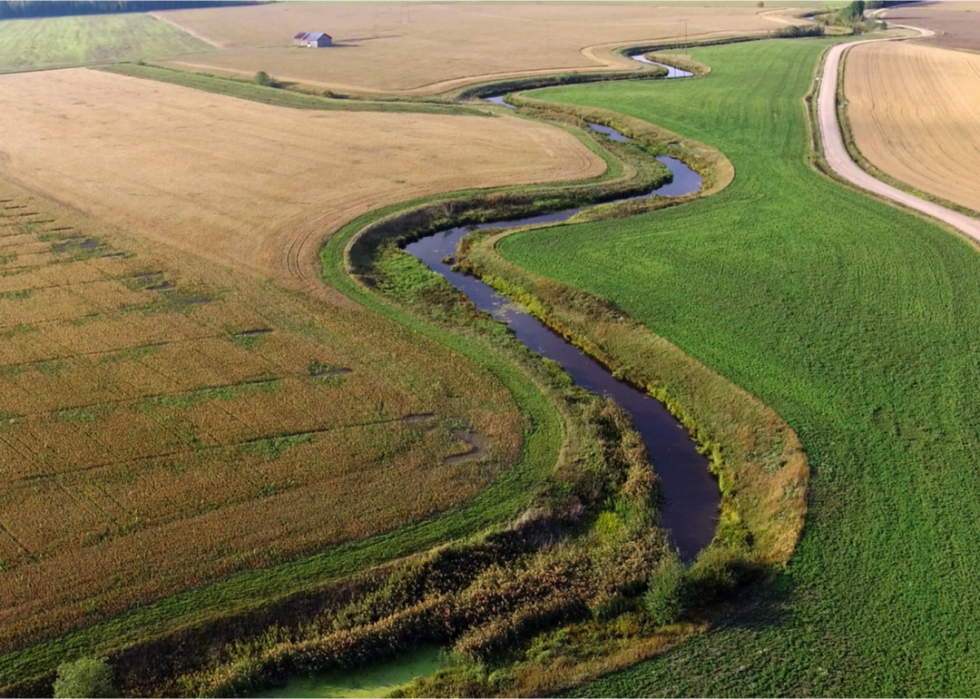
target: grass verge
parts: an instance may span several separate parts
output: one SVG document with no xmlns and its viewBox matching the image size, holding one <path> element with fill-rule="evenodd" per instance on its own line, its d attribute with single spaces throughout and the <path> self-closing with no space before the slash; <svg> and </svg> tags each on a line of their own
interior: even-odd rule
<svg viewBox="0 0 980 699">
<path fill-rule="evenodd" d="M 153 80 L 280 107 L 311 110 L 392 112 L 486 116 L 489 112 L 466 106 L 434 102 L 372 101 L 344 99 L 281 88 L 261 85 L 242 79 L 218 76 L 138 63 L 119 63 L 114 65 L 101 67 L 104 71 L 136 78 Z"/>
<path fill-rule="evenodd" d="M 512 235 L 498 245 L 504 257 L 523 268 L 604 299 L 771 406 L 799 436 L 812 467 L 806 527 L 793 558 L 764 600 L 668 653 L 575 691 L 588 696 L 850 694 L 967 694 L 980 680 L 969 649 L 980 641 L 970 593 L 980 537 L 971 512 L 980 490 L 971 465 L 980 441 L 978 408 L 970 396 L 980 365 L 975 350 L 980 315 L 973 302 L 980 290 L 975 248 L 938 226 L 839 185 L 810 170 L 804 97 L 828 40 L 793 40 L 689 50 L 694 59 L 711 65 L 712 73 L 701 80 L 552 89 L 537 95 L 544 99 L 611 110 L 656 123 L 719 147 L 733 162 L 738 177 L 716 196 L 622 221 L 603 221 Z"/>
</svg>

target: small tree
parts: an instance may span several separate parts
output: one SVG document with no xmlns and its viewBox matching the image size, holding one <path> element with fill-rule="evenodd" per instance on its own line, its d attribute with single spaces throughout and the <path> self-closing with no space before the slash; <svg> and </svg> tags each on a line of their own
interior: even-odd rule
<svg viewBox="0 0 980 699">
<path fill-rule="evenodd" d="M 849 24 L 862 21 L 865 9 L 865 4 L 863 0 L 854 0 L 841 11 L 841 17 L 844 22 Z"/>
<path fill-rule="evenodd" d="M 271 87 L 276 87 L 276 81 L 268 74 L 264 71 L 260 71 L 256 73 L 254 78 L 254 82 L 259 85 Z"/>
<path fill-rule="evenodd" d="M 104 659 L 83 658 L 73 662 L 64 663 L 58 667 L 58 675 L 54 685 L 54 698 L 63 699 L 81 697 L 113 697 L 118 696 L 112 685 L 112 671 Z"/>
<path fill-rule="evenodd" d="M 645 606 L 653 621 L 659 625 L 666 625 L 676 623 L 683 615 L 687 607 L 686 580 L 686 569 L 683 563 L 676 560 L 666 564 L 660 571 L 652 575 L 649 582 L 649 587 L 644 599 Z"/>
</svg>

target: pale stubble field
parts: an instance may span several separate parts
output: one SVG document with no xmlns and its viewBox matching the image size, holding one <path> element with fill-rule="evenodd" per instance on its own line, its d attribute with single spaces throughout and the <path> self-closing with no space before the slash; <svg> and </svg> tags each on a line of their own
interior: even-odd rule
<svg viewBox="0 0 980 699">
<path fill-rule="evenodd" d="M 870 163 L 892 177 L 915 188 L 980 212 L 980 117 L 980 55 L 962 51 L 955 51 L 903 41 L 878 43 L 855 47 L 849 53 L 846 61 L 844 89 L 848 101 L 847 115 L 856 145 Z"/>
<path fill-rule="evenodd" d="M 426 3 L 301 3 L 272 3 L 253 7 L 177 10 L 156 14 L 221 49 L 215 52 L 183 56 L 167 63 L 178 68 L 250 77 L 261 69 L 280 79 L 342 91 L 407 94 L 436 94 L 474 82 L 569 69 L 595 71 L 638 67 L 610 51 L 628 42 L 647 42 L 673 38 L 699 39 L 779 29 L 803 11 L 786 7 L 760 9 L 755 2 L 723 3 Z M 334 37 L 334 48 L 312 50 L 292 46 L 292 36 L 301 31 L 326 32 Z"/>
<path fill-rule="evenodd" d="M 0 132 L 4 133 L 0 175 L 139 235 L 314 295 L 323 295 L 317 254 L 326 237 L 344 223 L 383 206 L 441 192 L 481 187 L 583 179 L 603 174 L 606 163 L 565 131 L 538 123 L 512 118 L 377 113 L 315 112 L 284 109 L 164 84 L 84 69 L 13 75 L 0 77 Z"/>
</svg>

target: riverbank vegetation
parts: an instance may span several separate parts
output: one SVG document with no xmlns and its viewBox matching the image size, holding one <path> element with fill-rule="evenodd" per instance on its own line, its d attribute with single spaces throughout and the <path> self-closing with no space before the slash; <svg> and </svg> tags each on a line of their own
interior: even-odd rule
<svg viewBox="0 0 980 699">
<path fill-rule="evenodd" d="M 504 329 L 462 301 L 447 283 L 392 245 L 431 231 L 505 215 L 520 216 L 581 202 L 584 192 L 562 195 L 560 188 L 545 196 L 541 192 L 455 199 L 386 217 L 365 228 L 345 247 L 353 277 L 388 296 L 406 313 L 471 334 L 483 334 L 526 370 L 548 377 L 546 392 L 561 406 L 568 436 L 549 496 L 512 525 L 523 530 L 530 518 L 559 516 L 568 533 L 549 522 L 547 545 L 525 562 L 515 561 L 457 587 L 403 600 L 386 619 L 337 628 L 336 622 L 313 624 L 299 634 L 287 632 L 265 640 L 221 667 L 184 679 L 189 692 L 225 694 L 272 681 L 289 673 L 327 670 L 399 652 L 420 639 L 452 645 L 455 665 L 403 690 L 407 694 L 477 695 L 503 692 L 524 694 L 553 691 L 629 664 L 674 645 L 690 634 L 703 630 L 716 605 L 747 584 L 763 582 L 788 556 L 802 521 L 798 509 L 788 522 L 769 522 L 770 531 L 780 530 L 780 549 L 761 536 L 757 543 L 734 509 L 725 514 L 716 544 L 689 572 L 678 567 L 649 516 L 651 472 L 635 458 L 643 451 L 636 434 L 603 418 L 613 406 L 571 386 L 568 377 L 548 363 L 538 364 Z M 790 433 L 782 432 L 783 450 L 767 467 L 783 478 L 779 498 L 801 507 L 807 466 Z M 652 619 L 640 596 L 648 581 L 642 570 L 652 570 L 652 582 L 665 576 L 678 604 L 670 619 Z M 525 588 L 519 581 L 530 575 L 538 594 L 534 606 L 524 609 L 519 601 L 482 601 L 474 607 L 472 594 L 490 579 L 507 591 L 515 574 L 515 595 Z M 618 492 L 615 487 L 598 487 L 594 468 L 577 451 L 598 444 L 606 463 L 633 463 Z M 344 239 L 344 235 L 324 250 L 325 270 L 332 270 Z M 632 145 L 633 157 L 625 157 L 623 170 L 642 169 L 641 147 Z M 668 376 L 704 372 L 693 363 L 663 369 Z M 750 412 L 759 407 L 749 396 L 732 394 L 728 404 L 745 404 Z M 554 588 L 537 575 L 542 566 L 561 584 Z M 463 566 L 474 554 L 466 546 L 454 552 Z M 613 598 L 596 592 L 614 580 L 618 591 Z M 591 197 L 602 197 L 611 184 L 592 186 Z M 723 478 L 737 469 L 726 468 L 714 452 Z M 383 610 L 391 607 L 373 600 L 369 608 Z M 601 569 L 614 571 L 610 578 L 596 577 Z M 616 562 L 626 554 L 629 565 L 621 569 Z M 486 617 L 486 607 L 507 612 Z M 605 561 L 593 570 L 587 560 Z M 576 517 L 591 526 L 574 526 Z M 578 514 L 569 521 L 569 507 Z M 585 189 L 567 184 L 567 190 Z"/>
<path fill-rule="evenodd" d="M 506 259 L 524 269 L 597 296 L 758 397 L 784 418 L 799 436 L 812 466 L 807 524 L 791 564 L 775 583 L 770 597 L 668 653 L 576 691 L 589 696 L 639 696 L 668 691 L 681 695 L 754 694 L 969 694 L 980 680 L 970 649 L 980 641 L 971 594 L 980 541 L 972 506 L 980 495 L 973 465 L 978 443 L 978 407 L 972 397 L 974 377 L 980 376 L 975 340 L 980 329 L 980 275 L 975 248 L 940 227 L 841 186 L 809 169 L 805 96 L 826 41 L 756 42 L 687 51 L 714 69 L 704 79 L 660 84 L 622 84 L 553 89 L 534 94 L 537 99 L 608 109 L 656 123 L 723 150 L 739 175 L 718 195 L 622 221 L 603 221 L 530 231 L 505 238 L 497 247 Z"/>
<path fill-rule="evenodd" d="M 680 157 L 705 174 L 705 194 L 719 191 L 733 180 L 732 164 L 718 151 L 632 117 L 601 109 L 557 109 L 543 102 L 518 98 L 522 115 L 566 125 L 607 161 L 607 173 L 589 182 L 437 197 L 413 210 L 401 204 L 365 215 L 343 228 L 323 251 L 324 280 L 362 306 L 477 362 L 508 389 L 525 417 L 522 461 L 501 474 L 486 472 L 495 483 L 462 507 L 320 555 L 245 574 L 156 603 L 4 657 L 3 679 L 42 675 L 54 659 L 86 650 L 108 655 L 124 691 L 226 694 L 277 681 L 289 672 L 348 666 L 386 657 L 421 638 L 452 645 L 459 664 L 409 692 L 468 693 L 553 691 L 634 663 L 708 627 L 735 590 L 764 583 L 785 563 L 799 530 L 807 467 L 790 431 L 756 401 L 693 361 L 677 361 L 661 373 L 666 382 L 704 376 L 724 393 L 732 409 L 771 422 L 742 428 L 755 434 L 732 461 L 723 452 L 731 425 L 700 425 L 685 416 L 685 404 L 622 366 L 620 374 L 668 402 L 711 457 L 725 492 L 750 491 L 754 475 L 738 474 L 739 460 L 756 461 L 767 474 L 784 478 L 779 503 L 767 500 L 755 511 L 726 506 L 716 543 L 683 578 L 684 615 L 655 622 L 644 608 L 642 594 L 649 582 L 679 570 L 656 523 L 656 482 L 636 435 L 616 407 L 573 387 L 562 371 L 529 355 L 503 328 L 470 307 L 443 282 L 396 249 L 393 243 L 450 225 L 531 214 L 646 192 L 666 177 L 666 169 L 651 156 L 665 153 Z M 611 219 L 688 201 L 653 199 L 593 209 L 588 218 Z M 638 139 L 629 145 L 595 140 L 583 129 L 584 119 L 611 125 Z M 468 575 L 428 585 L 444 556 L 471 569 Z M 420 410 L 403 423 L 426 439 L 430 429 L 428 414 Z M 277 441 L 262 453 L 277 459 L 282 446 Z M 452 539 L 457 543 L 429 554 L 420 553 Z M 311 362 L 317 376 L 334 366 Z M 415 555 L 401 564 L 385 565 L 386 561 Z M 487 542 L 504 549 L 487 555 Z M 99 642 L 112 632 L 118 643 Z"/>
</svg>

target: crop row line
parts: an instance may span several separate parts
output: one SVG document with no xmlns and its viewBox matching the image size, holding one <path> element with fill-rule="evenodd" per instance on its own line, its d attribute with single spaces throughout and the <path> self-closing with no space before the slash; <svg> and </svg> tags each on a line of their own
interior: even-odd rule
<svg viewBox="0 0 980 699">
<path fill-rule="evenodd" d="M 251 445 L 256 445 L 276 439 L 315 437 L 334 432 L 372 427 L 397 423 L 406 423 L 405 416 L 331 426 L 317 429 L 281 432 L 240 441 L 189 449 L 180 449 L 131 460 L 119 460 L 81 467 L 72 467 L 68 470 L 56 471 L 30 476 L 25 476 L 14 480 L 11 492 L 66 475 L 74 473 L 83 474 L 99 469 L 125 465 L 136 465 L 196 453 L 200 451 L 222 451 L 240 449 L 246 449 Z"/>
</svg>

